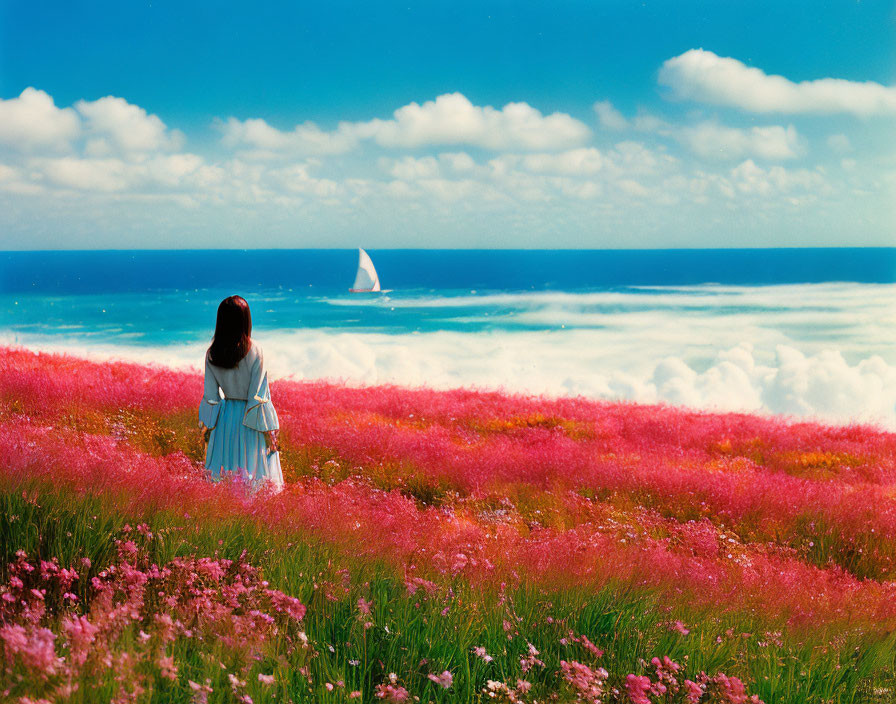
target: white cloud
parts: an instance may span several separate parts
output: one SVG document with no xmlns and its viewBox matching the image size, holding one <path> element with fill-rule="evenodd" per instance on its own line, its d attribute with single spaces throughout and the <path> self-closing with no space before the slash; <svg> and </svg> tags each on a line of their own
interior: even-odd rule
<svg viewBox="0 0 896 704">
<path fill-rule="evenodd" d="M 829 148 L 834 151 L 841 154 L 851 151 L 852 147 L 851 141 L 846 134 L 832 134 L 827 138 L 826 142 Z"/>
<path fill-rule="evenodd" d="M 480 201 L 506 201 L 510 198 L 525 202 L 554 200 L 558 196 L 589 200 L 604 193 L 603 185 L 588 179 L 599 174 L 606 179 L 618 179 L 632 167 L 631 171 L 642 171 L 649 151 L 637 152 L 637 146 L 622 143 L 622 151 L 637 155 L 629 165 L 623 164 L 627 157 L 620 152 L 614 152 L 620 160 L 620 165 L 612 165 L 607 157 L 595 148 L 579 148 L 558 153 L 542 152 L 532 154 L 522 153 L 500 154 L 479 165 L 467 153 L 444 153 L 437 156 L 415 157 L 406 156 L 399 159 L 380 159 L 381 168 L 397 180 L 420 186 L 401 192 L 402 196 L 425 193 L 466 193 Z M 463 187 L 449 189 L 447 182 L 452 179 Z"/>
<path fill-rule="evenodd" d="M 644 197 L 648 195 L 648 190 L 640 183 L 631 179 L 621 179 L 618 184 L 619 189 L 624 193 L 631 196 L 640 197 Z"/>
<path fill-rule="evenodd" d="M 492 195 L 492 188 L 483 189 L 483 184 L 473 180 L 467 179 L 456 180 L 439 178 L 421 180 L 418 184 L 422 191 L 442 202 L 453 203 L 467 200 L 474 197 L 479 198 Z"/>
<path fill-rule="evenodd" d="M 146 162 L 146 180 L 173 188 L 186 185 L 193 186 L 191 179 L 204 168 L 204 160 L 197 155 L 186 153 L 157 156 Z M 203 174 L 204 179 L 207 174 Z"/>
<path fill-rule="evenodd" d="M 593 174 L 601 170 L 605 164 L 605 159 L 596 148 L 580 148 L 555 154 L 547 153 L 533 154 L 525 156 L 522 161 L 524 168 L 534 173 L 549 173 L 569 175 L 584 175 Z"/>
<path fill-rule="evenodd" d="M 337 196 L 340 192 L 340 186 L 337 182 L 330 179 L 323 179 L 311 176 L 309 164 L 298 164 L 275 170 L 270 173 L 271 180 L 291 192 L 310 195 L 322 198 L 331 198 Z"/>
<path fill-rule="evenodd" d="M 30 172 L 39 180 L 65 189 L 108 193 L 139 192 L 178 189 L 190 190 L 214 182 L 213 173 L 205 166 L 201 157 L 193 154 L 156 155 L 138 162 L 115 157 L 89 157 L 69 156 L 58 158 L 32 159 L 28 164 Z"/>
<path fill-rule="evenodd" d="M 399 159 L 381 159 L 380 167 L 397 180 L 413 186 L 399 194 L 403 197 L 425 194 L 437 195 L 442 200 L 457 199 L 461 194 L 482 201 L 505 201 L 509 198 L 544 201 L 558 194 L 578 199 L 594 198 L 603 192 L 601 185 L 584 179 L 605 169 L 608 163 L 606 158 L 595 148 L 580 148 L 559 153 L 505 154 L 494 157 L 484 164 L 477 164 L 467 153 L 444 153 L 437 156 L 416 157 L 406 156 Z"/>
<path fill-rule="evenodd" d="M 678 56 L 667 60 L 660 69 L 658 80 L 660 84 L 668 87 L 676 98 L 734 107 L 757 113 L 848 113 L 862 116 L 881 115 L 896 115 L 896 87 L 889 87 L 873 82 L 858 82 L 832 78 L 825 78 L 797 83 L 779 75 L 768 75 L 760 69 L 747 66 L 736 59 L 723 57 L 702 49 L 692 49 Z"/>
<path fill-rule="evenodd" d="M 619 130 L 624 129 L 629 125 L 624 116 L 614 107 L 610 101 L 600 101 L 595 103 L 593 107 L 600 123 L 603 127 L 614 130 Z"/>
<path fill-rule="evenodd" d="M 132 171 L 126 163 L 119 159 L 110 158 L 104 159 L 90 158 L 66 157 L 43 161 L 39 165 L 46 178 L 55 185 L 78 190 L 112 192 L 121 191 L 133 185 L 135 180 Z"/>
<path fill-rule="evenodd" d="M 632 121 L 634 128 L 640 131 L 655 132 L 660 134 L 669 133 L 674 127 L 674 126 L 654 115 L 642 112 L 635 117 Z"/>
<path fill-rule="evenodd" d="M 559 178 L 554 181 L 555 187 L 564 195 L 583 200 L 589 200 L 597 198 L 603 195 L 604 190 L 601 184 L 591 181 L 582 181 L 569 178 Z"/>
<path fill-rule="evenodd" d="M 57 108 L 52 97 L 43 91 L 28 87 L 18 97 L 5 100 L 0 99 L 0 143 L 27 151 L 45 149 L 56 151 L 64 151 L 70 148 L 71 141 L 80 135 L 80 121 L 75 111 L 70 108 Z"/>
<path fill-rule="evenodd" d="M 375 120 L 365 124 L 371 129 L 373 137 L 380 145 L 394 147 L 415 147 L 440 144 L 467 144 L 494 150 L 514 149 L 535 150 L 549 150 L 562 149 L 581 144 L 590 136 L 590 130 L 581 122 L 564 113 L 555 113 L 546 116 L 525 102 L 510 103 L 500 110 L 487 106 L 482 107 L 474 105 L 460 93 L 439 95 L 435 100 L 421 104 L 411 103 L 395 111 L 393 120 L 381 121 Z"/>
<path fill-rule="evenodd" d="M 13 167 L 0 163 L 0 182 L 7 182 L 20 179 L 20 175 L 19 170 Z"/>
<path fill-rule="evenodd" d="M 307 122 L 288 132 L 280 131 L 259 119 L 241 121 L 231 118 L 223 123 L 224 143 L 232 147 L 246 146 L 271 152 L 292 152 L 306 154 L 334 154 L 349 151 L 363 140 L 372 140 L 381 146 L 393 148 L 410 148 L 439 145 L 470 145 L 498 151 L 508 149 L 535 150 L 556 150 L 580 145 L 590 137 L 590 130 L 581 122 L 564 113 L 543 114 L 526 103 L 510 103 L 500 110 L 487 106 L 476 106 L 460 93 L 439 95 L 435 100 L 419 104 L 415 102 L 397 109 L 390 120 L 375 119 L 365 122 L 342 122 L 334 131 L 325 131 L 312 122 Z"/>
<path fill-rule="evenodd" d="M 6 164 L 0 163 L 0 191 L 22 195 L 37 195 L 44 192 L 43 186 L 30 182 L 21 169 Z"/>
<path fill-rule="evenodd" d="M 407 156 L 396 159 L 382 157 L 379 161 L 380 169 L 397 179 L 403 180 L 430 179 L 445 176 L 469 176 L 475 173 L 481 176 L 485 175 L 487 170 L 477 164 L 471 156 L 464 152 L 453 152 L 449 153 L 441 153 L 436 156 L 417 157 Z"/>
<path fill-rule="evenodd" d="M 286 132 L 276 129 L 262 119 L 255 118 L 242 121 L 232 117 L 220 125 L 223 136 L 222 141 L 229 147 L 247 147 L 262 151 L 262 155 L 272 156 L 278 153 L 285 153 L 289 155 L 328 155 L 339 154 L 349 151 L 357 145 L 360 134 L 351 123 L 341 123 L 336 130 L 328 132 L 309 121 L 296 126 L 293 130 Z"/>
<path fill-rule="evenodd" d="M 648 113 L 640 113 L 628 121 L 607 101 L 595 104 L 602 121 L 607 120 L 619 129 L 630 127 L 637 131 L 651 133 L 676 140 L 700 157 L 711 159 L 739 159 L 750 156 L 768 160 L 790 159 L 802 155 L 806 144 L 793 125 L 784 126 L 774 125 L 739 128 L 723 125 L 714 120 L 708 120 L 692 125 L 674 124 Z"/>
<path fill-rule="evenodd" d="M 198 155 L 178 152 L 184 140 L 180 131 L 168 129 L 159 117 L 121 98 L 109 96 L 93 101 L 78 101 L 73 108 L 56 108 L 51 95 L 29 87 L 17 98 L 0 101 L 0 143 L 8 141 L 25 153 L 13 159 L 17 164 L 5 166 L 4 190 L 25 194 L 66 191 L 125 194 L 132 196 L 165 193 L 173 196 L 175 191 L 210 187 L 221 178 Z"/>
<path fill-rule="evenodd" d="M 748 156 L 755 156 L 763 159 L 776 160 L 794 158 L 803 153 L 804 149 L 803 141 L 793 125 L 787 127 L 777 126 L 754 127 L 747 129 L 732 128 L 709 121 L 694 126 L 679 128 L 676 136 L 697 155 L 705 158 L 720 159 L 736 159 Z"/>
<path fill-rule="evenodd" d="M 433 157 L 413 158 L 415 157 L 405 157 L 394 162 L 389 170 L 390 174 L 397 179 L 409 181 L 414 180 L 435 178 L 440 175 L 440 166 L 438 161 Z"/>
<path fill-rule="evenodd" d="M 476 165 L 475 162 L 470 155 L 464 152 L 457 152 L 455 153 L 444 153 L 439 156 L 440 160 L 445 163 L 450 170 L 460 173 L 465 173 L 474 170 Z"/>
<path fill-rule="evenodd" d="M 819 172 L 806 169 L 796 169 L 790 170 L 780 166 L 773 166 L 767 169 L 760 167 L 751 160 L 747 160 L 730 170 L 730 175 L 733 185 L 742 193 L 766 196 L 773 193 L 786 194 L 798 192 L 809 193 L 814 196 L 827 192 L 830 188 L 823 174 Z"/>
<path fill-rule="evenodd" d="M 670 156 L 651 149 L 639 142 L 631 141 L 624 141 L 616 144 L 607 155 L 615 172 L 641 176 L 654 174 L 661 170 L 669 168 L 676 165 L 676 160 Z"/>
<path fill-rule="evenodd" d="M 309 122 L 283 132 L 260 120 L 233 120 L 218 124 L 236 155 L 225 149 L 207 159 L 181 150 L 179 133 L 143 108 L 113 97 L 77 104 L 78 110 L 57 108 L 46 93 L 22 93 L 49 116 L 75 127 L 56 140 L 49 131 L 29 133 L 33 148 L 1 150 L 0 189 L 8 200 L 21 202 L 20 213 L 52 204 L 59 213 L 89 195 L 97 214 L 106 213 L 105 204 L 166 203 L 206 207 L 211 218 L 227 211 L 237 224 L 257 209 L 274 208 L 280 220 L 307 218 L 335 234 L 364 227 L 390 233 L 419 231 L 430 214 L 439 216 L 444 230 L 472 245 L 479 232 L 510 232 L 530 245 L 543 245 L 546 231 L 567 232 L 568 241 L 590 243 L 586 237 L 570 238 L 568 232 L 616 232 L 632 219 L 633 203 L 643 203 L 635 226 L 654 243 L 663 246 L 667 224 L 709 232 L 737 212 L 741 232 L 757 225 L 774 229 L 783 218 L 815 218 L 814 225 L 844 220 L 846 193 L 868 200 L 893 191 L 894 180 L 878 162 L 869 164 L 860 153 L 840 167 L 841 156 L 825 150 L 828 161 L 812 169 L 783 169 L 767 163 L 801 154 L 804 141 L 795 128 L 778 125 L 736 128 L 709 121 L 675 124 L 648 114 L 620 117 L 628 132 L 613 146 L 562 145 L 588 129 L 568 116 L 544 115 L 520 102 L 499 109 L 476 106 L 457 93 L 395 111 L 394 119 L 342 123 L 328 132 Z M 496 149 L 485 153 L 460 148 L 403 150 L 420 142 L 458 141 Z M 833 135 L 828 141 L 832 150 L 849 143 L 846 135 Z M 599 104 L 606 120 L 618 113 L 608 101 Z M 0 108 L 22 107 L 22 97 L 0 102 Z M 681 157 L 679 143 L 704 158 Z M 340 158 L 325 158 L 354 149 L 356 153 Z M 714 157 L 734 160 L 727 165 Z"/>
<path fill-rule="evenodd" d="M 148 114 L 146 110 L 119 97 L 107 96 L 94 101 L 78 101 L 74 106 L 85 119 L 88 133 L 94 135 L 94 139 L 88 143 L 89 152 L 98 155 L 120 151 L 129 152 L 150 152 L 160 150 L 178 149 L 182 144 L 183 136 L 177 131 L 169 132 L 160 118 L 156 115 Z"/>
</svg>

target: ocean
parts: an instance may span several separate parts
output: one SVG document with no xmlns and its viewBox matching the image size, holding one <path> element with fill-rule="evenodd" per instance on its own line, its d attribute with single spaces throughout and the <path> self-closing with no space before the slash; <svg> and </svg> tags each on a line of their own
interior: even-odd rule
<svg viewBox="0 0 896 704">
<path fill-rule="evenodd" d="M 836 423 L 864 422 L 896 430 L 896 249 L 843 249 L 569 251 L 443 250 L 369 250 L 385 292 L 377 294 L 349 294 L 357 263 L 357 250 L 86 251 L 0 252 L 0 344 L 72 353 L 94 359 L 125 359 L 198 370 L 212 333 L 218 302 L 232 293 L 244 296 L 252 308 L 255 338 L 262 344 L 271 378 L 328 379 L 354 384 L 391 383 L 438 388 L 469 387 L 517 392 L 668 403 L 696 408 L 781 414 Z"/>
</svg>

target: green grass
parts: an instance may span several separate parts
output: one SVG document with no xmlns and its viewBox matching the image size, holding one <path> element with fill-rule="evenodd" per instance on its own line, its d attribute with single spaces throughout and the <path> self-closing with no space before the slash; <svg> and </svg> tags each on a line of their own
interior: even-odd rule
<svg viewBox="0 0 896 704">
<path fill-rule="evenodd" d="M 87 556 L 93 564 L 76 584 L 82 608 L 89 606 L 89 580 L 115 560 L 114 541 L 126 523 L 146 522 L 157 537 L 145 545 L 153 561 L 162 565 L 175 557 L 193 555 L 244 559 L 261 569 L 272 586 L 301 599 L 308 608 L 304 627 L 314 651 L 287 652 L 286 643 L 272 643 L 253 661 L 237 663 L 222 645 L 180 638 L 172 650 L 180 669 L 177 683 L 154 675 L 140 702 L 190 702 L 192 693 L 186 681 L 211 682 L 210 702 L 233 701 L 226 672 L 240 672 L 254 702 L 346 702 L 347 691 L 361 690 L 364 701 L 373 701 L 373 689 L 392 673 L 423 702 L 476 702 L 488 678 L 515 684 L 517 677 L 533 682 L 530 700 L 544 701 L 551 693 L 564 691 L 557 668 L 561 658 L 605 666 L 614 682 L 643 670 L 642 660 L 665 655 L 685 665 L 689 673 L 722 671 L 742 678 L 766 703 L 857 702 L 889 701 L 890 694 L 874 693 L 891 689 L 896 637 L 892 634 L 832 633 L 784 633 L 778 645 L 763 634 L 759 616 L 682 609 L 668 612 L 650 590 L 610 585 L 595 592 L 580 589 L 548 592 L 525 583 L 502 594 L 447 578 L 438 595 L 408 594 L 402 575 L 366 557 L 362 561 L 309 535 L 265 533 L 250 521 L 233 518 L 199 521 L 150 509 L 139 515 L 124 515 L 108 496 L 75 494 L 44 485 L 0 493 L 0 577 L 6 582 L 8 564 L 20 548 L 33 558 L 57 557 L 62 565 L 74 565 Z M 115 682 L 98 678 L 81 685 L 66 701 L 83 703 L 111 699 Z M 560 644 L 569 631 L 585 635 L 607 653 L 596 662 L 581 646 Z M 531 642 L 547 665 L 523 674 L 519 664 Z M 427 673 L 453 672 L 454 684 L 447 692 L 428 680 Z M 372 626 L 365 629 L 356 604 L 360 597 L 373 602 Z M 692 629 L 687 637 L 670 630 L 666 624 L 679 618 Z M 259 672 L 276 674 L 278 684 L 267 687 L 256 680 Z M 471 653 L 475 646 L 483 647 L 495 660 L 488 664 Z M 26 684 L 7 681 L 13 701 Z M 346 683 L 328 693 L 324 683 Z M 48 626 L 53 630 L 58 614 L 50 614 Z M 123 652 L 130 646 L 125 639 L 117 645 Z M 307 666 L 311 682 L 298 671 Z M 135 624 L 129 637 L 135 638 L 140 624 Z"/>
</svg>

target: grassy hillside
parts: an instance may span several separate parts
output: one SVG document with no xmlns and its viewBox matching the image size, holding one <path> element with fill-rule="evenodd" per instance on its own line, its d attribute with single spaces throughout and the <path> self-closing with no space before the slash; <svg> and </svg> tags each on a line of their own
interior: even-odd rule
<svg viewBox="0 0 896 704">
<path fill-rule="evenodd" d="M 0 650 L 0 698 L 11 701 L 268 702 L 414 701 L 583 702 L 875 702 L 891 698 L 896 620 L 896 493 L 896 435 L 865 427 L 833 427 L 751 416 L 569 399 L 554 400 L 461 390 L 446 392 L 389 387 L 354 388 L 322 383 L 275 382 L 271 392 L 280 417 L 285 491 L 248 495 L 238 484 L 207 482 L 202 473 L 203 446 L 195 415 L 203 384 L 199 375 L 121 363 L 103 364 L 0 347 Z"/>
</svg>

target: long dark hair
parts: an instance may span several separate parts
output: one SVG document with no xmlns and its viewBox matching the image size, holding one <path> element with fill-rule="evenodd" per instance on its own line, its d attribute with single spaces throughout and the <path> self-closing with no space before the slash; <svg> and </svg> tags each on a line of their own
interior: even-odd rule
<svg viewBox="0 0 896 704">
<path fill-rule="evenodd" d="M 209 358 L 212 364 L 225 368 L 233 368 L 245 357 L 250 348 L 252 324 L 249 306 L 244 298 L 235 295 L 224 299 L 218 306 L 215 332 L 209 350 Z"/>
</svg>

